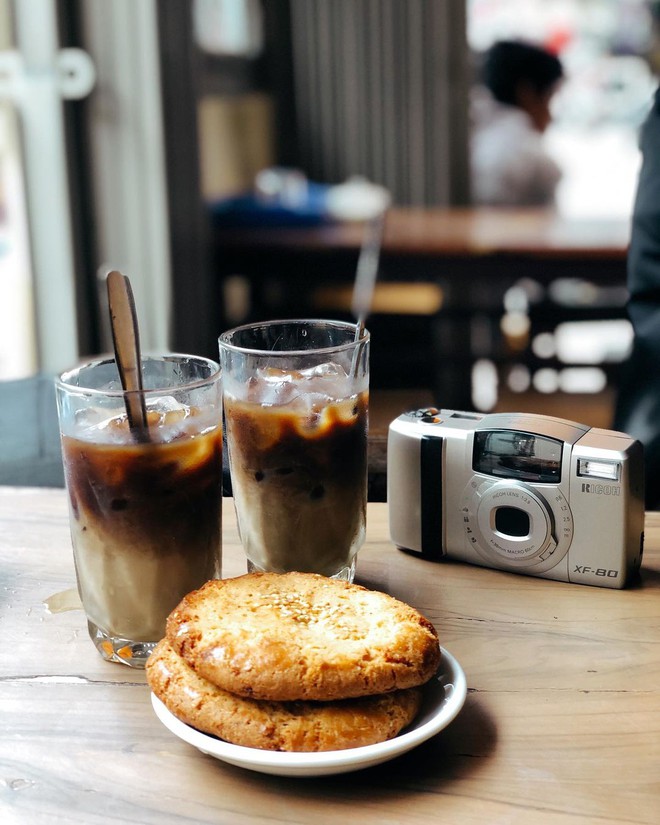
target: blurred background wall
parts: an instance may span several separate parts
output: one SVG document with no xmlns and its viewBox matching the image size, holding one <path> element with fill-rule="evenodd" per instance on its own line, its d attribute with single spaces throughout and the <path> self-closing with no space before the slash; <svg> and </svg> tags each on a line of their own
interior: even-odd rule
<svg viewBox="0 0 660 825">
<path fill-rule="evenodd" d="M 123 268 L 133 280 L 147 348 L 171 347 L 211 353 L 217 332 L 210 309 L 219 299 L 213 276 L 217 253 L 208 206 L 252 189 L 256 173 L 269 166 L 293 167 L 321 185 L 336 184 L 355 174 L 387 187 L 399 207 L 469 207 L 471 199 L 467 157 L 470 132 L 469 101 L 480 54 L 499 38 L 525 36 L 554 50 L 565 64 L 567 80 L 557 98 L 546 144 L 564 171 L 556 209 L 565 219 L 628 221 L 639 163 L 636 136 L 656 83 L 658 68 L 658 4 L 649 0 L 407 0 L 190 0 L 143 0 L 138 4 L 125 0 L 0 0 L 0 46 L 7 62 L 45 47 L 40 25 L 48 8 L 57 23 L 49 47 L 51 92 L 61 110 L 69 224 L 56 231 L 57 210 L 51 211 L 52 232 L 70 237 L 70 271 L 58 272 L 52 260 L 35 259 L 34 174 L 27 166 L 23 138 L 31 90 L 24 76 L 13 90 L 4 82 L 0 115 L 0 263 L 1 269 L 0 379 L 60 368 L 57 323 L 50 321 L 53 295 L 72 287 L 75 310 L 68 321 L 55 313 L 66 355 L 73 349 L 81 356 L 109 348 L 99 276 L 108 265 Z M 607 326 L 569 325 L 526 342 L 536 358 L 549 358 L 549 368 L 495 377 L 486 357 L 476 382 L 482 388 L 498 379 L 500 390 L 554 393 L 571 379 L 556 363 L 558 355 L 578 351 L 594 360 L 625 359 L 631 336 L 625 317 L 625 273 L 616 291 L 564 279 L 551 295 L 543 285 L 541 299 L 547 303 L 609 302 L 617 308 Z M 54 58 L 61 49 L 82 49 L 96 70 L 93 87 L 78 97 L 62 95 L 61 76 L 69 70 Z M 512 324 L 540 298 L 533 274 L 506 295 L 502 313 Z M 53 128 L 39 125 L 36 139 L 53 167 L 61 163 L 52 151 Z M 578 374 L 579 388 L 603 389 L 602 374 Z M 21 31 L 19 7 L 31 4 L 33 25 Z"/>
</svg>

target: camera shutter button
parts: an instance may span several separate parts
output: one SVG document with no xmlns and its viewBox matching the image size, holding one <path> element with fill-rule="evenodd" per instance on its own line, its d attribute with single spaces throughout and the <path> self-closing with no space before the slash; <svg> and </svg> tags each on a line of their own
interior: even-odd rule
<svg viewBox="0 0 660 825">
<path fill-rule="evenodd" d="M 421 408 L 408 413 L 412 417 L 425 424 L 437 424 L 442 423 L 442 419 L 439 414 L 440 410 L 434 407 L 429 407 L 427 408 Z"/>
</svg>

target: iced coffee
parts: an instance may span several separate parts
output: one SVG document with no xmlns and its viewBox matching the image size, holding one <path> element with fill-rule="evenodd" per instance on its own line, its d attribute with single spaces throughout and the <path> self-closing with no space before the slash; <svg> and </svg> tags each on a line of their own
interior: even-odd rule
<svg viewBox="0 0 660 825">
<path fill-rule="evenodd" d="M 287 339 L 270 330 L 281 349 L 249 355 L 247 364 L 241 360 L 240 351 L 223 349 L 222 339 L 225 423 L 234 500 L 241 540 L 251 569 L 279 572 L 295 570 L 353 579 L 356 553 L 364 540 L 366 518 L 368 402 L 368 354 L 354 345 L 354 325 L 339 325 L 340 340 L 338 353 L 323 338 L 310 341 L 311 349 L 292 353 L 285 349 Z M 294 348 L 307 342 L 297 336 L 289 345 Z M 281 322 L 290 326 L 295 323 L 320 324 L 324 322 Z"/>
<path fill-rule="evenodd" d="M 104 390 L 86 390 L 58 382 L 58 390 L 63 456 L 70 511 L 70 523 L 78 587 L 92 638 L 103 657 L 141 667 L 155 643 L 164 635 L 166 617 L 185 594 L 220 574 L 221 551 L 222 453 L 221 403 L 218 366 L 208 361 L 209 379 L 195 379 L 195 392 L 181 388 L 187 371 L 180 366 L 167 378 L 160 374 L 156 381 L 180 382 L 174 386 L 146 392 L 148 437 L 136 440 L 112 383 Z"/>
</svg>

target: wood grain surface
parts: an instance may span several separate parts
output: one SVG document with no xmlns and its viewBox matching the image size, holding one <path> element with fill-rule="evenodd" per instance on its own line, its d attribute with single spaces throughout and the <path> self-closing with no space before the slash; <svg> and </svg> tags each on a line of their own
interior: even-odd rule
<svg viewBox="0 0 660 825">
<path fill-rule="evenodd" d="M 383 239 L 383 253 L 460 256 L 494 254 L 523 254 L 538 258 L 607 258 L 624 260 L 629 240 L 629 221 L 622 219 L 584 219 L 566 218 L 552 209 L 539 208 L 509 209 L 487 207 L 469 208 L 449 208 L 393 207 L 388 212 Z M 359 250 L 364 231 L 360 222 L 345 222 L 318 227 L 227 229 L 215 229 L 214 236 L 217 244 L 224 249 L 249 245 L 271 249 L 292 247 L 312 251 L 330 248 Z"/>
<path fill-rule="evenodd" d="M 648 514 L 646 551 L 640 583 L 624 591 L 575 586 L 452 563 L 430 563 L 399 552 L 388 541 L 386 504 L 371 503 L 368 512 L 368 539 L 359 556 L 357 580 L 414 604 L 436 624 L 443 646 L 457 658 L 466 672 L 469 694 L 462 712 L 444 731 L 410 753 L 378 767 L 336 777 L 291 779 L 262 775 L 221 763 L 173 737 L 153 714 L 143 672 L 104 662 L 90 643 L 81 610 L 52 613 L 44 605 L 53 594 L 75 587 L 64 490 L 0 488 L 0 823 L 13 823 L 251 823 L 411 823 L 602 825 L 660 822 L 660 514 Z M 246 571 L 230 500 L 225 501 L 224 576 Z"/>
</svg>

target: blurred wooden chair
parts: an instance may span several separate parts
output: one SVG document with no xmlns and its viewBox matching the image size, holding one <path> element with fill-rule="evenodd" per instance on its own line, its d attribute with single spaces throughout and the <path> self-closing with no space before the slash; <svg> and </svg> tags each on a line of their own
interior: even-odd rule
<svg viewBox="0 0 660 825">
<path fill-rule="evenodd" d="M 406 315 L 433 316 L 441 309 L 443 302 L 443 295 L 441 287 L 432 283 L 384 282 L 375 285 L 371 313 L 375 315 Z M 318 287 L 312 294 L 312 306 L 325 311 L 336 310 L 350 313 L 353 288 L 352 283 L 342 285 L 326 285 Z"/>
<path fill-rule="evenodd" d="M 377 283 L 374 290 L 371 312 L 366 324 L 371 334 L 371 385 L 373 389 L 435 389 L 439 362 L 436 344 L 437 324 L 442 315 L 444 297 L 442 288 L 433 282 L 412 282 L 391 280 Z M 352 284 L 321 284 L 310 293 L 310 310 L 324 315 L 351 320 Z"/>
<path fill-rule="evenodd" d="M 64 475 L 61 453 L 54 384 L 51 376 L 38 375 L 26 378 L 0 382 L 0 485 L 17 486 L 64 487 Z"/>
<path fill-rule="evenodd" d="M 429 282 L 412 282 L 384 281 L 375 285 L 370 317 L 366 323 L 372 335 L 369 450 L 369 501 L 382 501 L 386 500 L 387 438 L 389 423 L 401 413 L 419 407 L 433 405 L 437 357 L 435 352 L 433 326 L 443 306 L 443 291 L 439 285 Z M 318 286 L 311 295 L 311 306 L 323 314 L 351 318 L 352 284 Z"/>
</svg>

